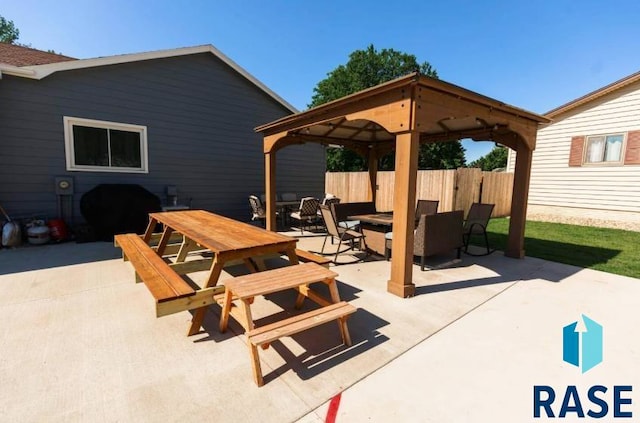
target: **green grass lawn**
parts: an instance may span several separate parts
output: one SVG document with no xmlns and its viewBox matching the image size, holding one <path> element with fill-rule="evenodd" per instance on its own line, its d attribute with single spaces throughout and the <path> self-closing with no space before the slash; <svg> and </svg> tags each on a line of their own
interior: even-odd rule
<svg viewBox="0 0 640 423">
<path fill-rule="evenodd" d="M 640 278 L 640 233 L 638 232 L 545 222 L 527 221 L 525 235 L 525 255 L 582 267 L 595 269 L 611 273 L 633 277 Z M 488 229 L 488 233 L 491 247 L 502 251 L 506 248 L 509 220 L 506 218 L 491 219 Z M 479 238 L 471 241 L 481 246 Z"/>
</svg>

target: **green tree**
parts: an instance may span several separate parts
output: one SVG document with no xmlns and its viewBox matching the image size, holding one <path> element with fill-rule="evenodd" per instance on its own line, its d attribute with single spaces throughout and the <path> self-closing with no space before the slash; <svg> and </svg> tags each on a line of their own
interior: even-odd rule
<svg viewBox="0 0 640 423">
<path fill-rule="evenodd" d="M 19 38 L 19 31 L 11 20 L 6 20 L 4 17 L 0 16 L 0 42 L 12 44 Z"/>
<path fill-rule="evenodd" d="M 506 147 L 495 146 L 490 152 L 469 164 L 468 167 L 476 167 L 480 168 L 484 171 L 493 171 L 494 169 L 505 168 L 507 164 L 508 151 Z"/>
<path fill-rule="evenodd" d="M 314 107 L 403 76 L 418 70 L 421 74 L 437 78 L 437 73 L 428 62 L 419 63 L 414 55 L 400 52 L 392 49 L 377 50 L 373 45 L 369 45 L 365 50 L 357 50 L 351 53 L 348 62 L 328 73 L 327 78 L 319 82 L 315 88 L 310 107 Z M 420 150 L 419 168 L 455 168 L 464 165 L 464 150 L 458 141 L 444 144 L 422 144 Z M 368 167 L 365 158 L 348 149 L 327 149 L 327 171 L 353 171 L 364 170 Z M 380 159 L 379 170 L 392 170 L 394 166 L 394 155 L 391 154 Z"/>
<path fill-rule="evenodd" d="M 456 169 L 465 165 L 465 150 L 459 141 L 455 140 L 450 142 L 444 142 L 425 144 L 421 145 L 419 156 L 418 167 L 421 169 Z"/>
</svg>

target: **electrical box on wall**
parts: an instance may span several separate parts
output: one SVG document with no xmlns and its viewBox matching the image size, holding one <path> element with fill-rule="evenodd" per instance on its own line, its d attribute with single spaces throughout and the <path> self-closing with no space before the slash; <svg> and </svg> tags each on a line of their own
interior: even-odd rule
<svg viewBox="0 0 640 423">
<path fill-rule="evenodd" d="M 72 195 L 74 192 L 73 177 L 69 176 L 64 176 L 60 177 L 55 177 L 55 189 L 56 195 Z"/>
</svg>

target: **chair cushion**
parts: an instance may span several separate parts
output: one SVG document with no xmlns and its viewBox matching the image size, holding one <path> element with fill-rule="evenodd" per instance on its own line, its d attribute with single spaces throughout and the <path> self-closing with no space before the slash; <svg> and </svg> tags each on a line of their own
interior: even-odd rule
<svg viewBox="0 0 640 423">
<path fill-rule="evenodd" d="M 386 233 L 385 234 L 385 239 L 388 240 L 392 240 L 393 238 L 393 232 L 388 232 Z M 414 237 L 415 235 L 417 230 L 414 230 Z"/>
<path fill-rule="evenodd" d="M 349 229 L 353 229 L 359 225 L 360 225 L 360 221 L 356 220 L 354 221 L 343 221 L 338 223 L 338 226 L 342 228 Z"/>
</svg>

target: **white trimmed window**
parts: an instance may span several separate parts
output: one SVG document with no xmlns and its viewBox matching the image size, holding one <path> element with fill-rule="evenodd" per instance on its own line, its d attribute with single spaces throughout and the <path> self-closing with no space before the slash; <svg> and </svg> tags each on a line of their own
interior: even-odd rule
<svg viewBox="0 0 640 423">
<path fill-rule="evenodd" d="M 67 170 L 72 171 L 89 171 L 135 173 L 148 173 L 147 134 L 146 126 L 135 125 L 70 117 L 64 117 L 65 147 Z"/>
<path fill-rule="evenodd" d="M 586 152 L 584 158 L 584 164 L 610 163 L 622 163 L 622 158 L 624 139 L 624 134 L 615 134 L 611 135 L 588 136 L 586 140 Z"/>
</svg>

